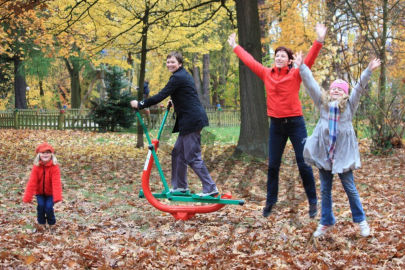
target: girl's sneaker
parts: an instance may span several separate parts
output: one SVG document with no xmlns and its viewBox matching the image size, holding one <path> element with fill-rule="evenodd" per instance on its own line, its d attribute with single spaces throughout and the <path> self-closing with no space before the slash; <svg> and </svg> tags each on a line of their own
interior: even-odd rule
<svg viewBox="0 0 405 270">
<path fill-rule="evenodd" d="M 360 231 L 360 235 L 364 237 L 366 237 L 370 235 L 370 228 L 366 220 L 363 221 L 359 223 Z"/>
<path fill-rule="evenodd" d="M 314 237 L 319 237 L 325 234 L 332 226 L 328 226 L 320 224 L 319 224 L 316 230 L 313 234 Z"/>
</svg>

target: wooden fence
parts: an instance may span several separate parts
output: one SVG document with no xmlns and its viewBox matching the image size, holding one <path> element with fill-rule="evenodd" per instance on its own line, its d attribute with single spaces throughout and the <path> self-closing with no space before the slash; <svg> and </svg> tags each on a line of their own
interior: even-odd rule
<svg viewBox="0 0 405 270">
<path fill-rule="evenodd" d="M 98 130 L 98 126 L 89 116 L 89 110 L 67 109 L 69 110 L 42 110 L 20 109 L 22 110 L 6 111 L 0 111 L 0 128 L 30 129 L 74 129 L 92 131 Z"/>
<path fill-rule="evenodd" d="M 66 129 L 73 129 L 91 131 L 98 131 L 98 124 L 93 121 L 89 116 L 90 110 L 69 109 L 63 110 L 42 110 L 20 109 L 16 110 L 0 111 L 0 128 L 31 129 L 57 129 L 61 130 Z M 211 127 L 223 127 L 240 126 L 240 110 L 229 109 L 217 110 L 214 108 L 207 108 L 206 110 Z M 150 117 L 148 117 L 144 114 L 145 123 L 147 123 L 150 129 L 158 128 L 163 117 L 164 109 L 151 109 Z M 165 125 L 170 126 L 174 126 L 174 120 L 171 113 L 170 114 Z"/>
<path fill-rule="evenodd" d="M 240 126 L 240 111 L 235 109 L 226 109 L 218 110 L 215 108 L 205 108 L 209 121 L 210 127 L 229 127 Z M 148 126 L 152 129 L 158 128 L 160 124 L 164 114 L 164 109 L 158 109 L 150 108 L 151 115 L 150 113 L 150 119 L 144 116 L 145 122 L 149 124 Z M 174 126 L 174 118 L 172 117 L 173 109 L 169 114 L 169 116 L 166 121 L 166 126 L 170 127 Z"/>
</svg>

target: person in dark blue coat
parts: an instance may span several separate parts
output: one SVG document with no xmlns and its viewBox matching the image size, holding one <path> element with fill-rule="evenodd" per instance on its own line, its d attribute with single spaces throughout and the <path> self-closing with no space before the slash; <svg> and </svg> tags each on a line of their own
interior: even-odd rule
<svg viewBox="0 0 405 270">
<path fill-rule="evenodd" d="M 147 80 L 145 80 L 144 85 L 144 98 L 148 98 L 150 93 L 149 85 L 149 81 Z"/>
<path fill-rule="evenodd" d="M 215 183 L 212 179 L 204 162 L 201 155 L 201 132 L 202 128 L 209 125 L 208 118 L 206 113 L 198 97 L 193 78 L 183 67 L 183 56 L 178 52 L 172 52 L 167 56 L 166 65 L 168 69 L 172 74 L 166 86 L 157 94 L 142 101 L 132 100 L 130 105 L 134 108 L 141 109 L 149 107 L 160 102 L 170 95 L 176 115 L 176 119 L 173 131 L 174 133 L 179 132 L 179 135 L 172 151 L 172 176 L 171 180 L 172 188 L 171 192 L 188 192 L 187 169 L 188 164 L 199 177 L 202 183 L 203 191 L 197 195 L 204 196 L 215 196 L 219 193 Z"/>
</svg>

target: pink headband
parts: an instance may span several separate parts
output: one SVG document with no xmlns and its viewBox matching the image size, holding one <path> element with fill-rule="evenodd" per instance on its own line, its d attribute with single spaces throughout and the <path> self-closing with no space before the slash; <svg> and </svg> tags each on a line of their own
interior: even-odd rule
<svg viewBox="0 0 405 270">
<path fill-rule="evenodd" d="M 349 86 L 349 84 L 345 81 L 340 79 L 336 79 L 338 80 L 333 81 L 331 85 L 330 84 L 330 89 L 336 88 L 340 88 L 341 89 L 347 94 L 348 94 Z"/>
</svg>

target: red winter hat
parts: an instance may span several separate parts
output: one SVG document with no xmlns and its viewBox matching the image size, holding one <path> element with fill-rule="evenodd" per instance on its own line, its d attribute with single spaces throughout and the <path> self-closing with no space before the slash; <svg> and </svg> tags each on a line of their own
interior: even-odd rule
<svg viewBox="0 0 405 270">
<path fill-rule="evenodd" d="M 45 142 L 36 147 L 36 153 L 42 153 L 46 151 L 51 151 L 51 153 L 54 153 L 54 150 L 52 146 Z"/>
</svg>

